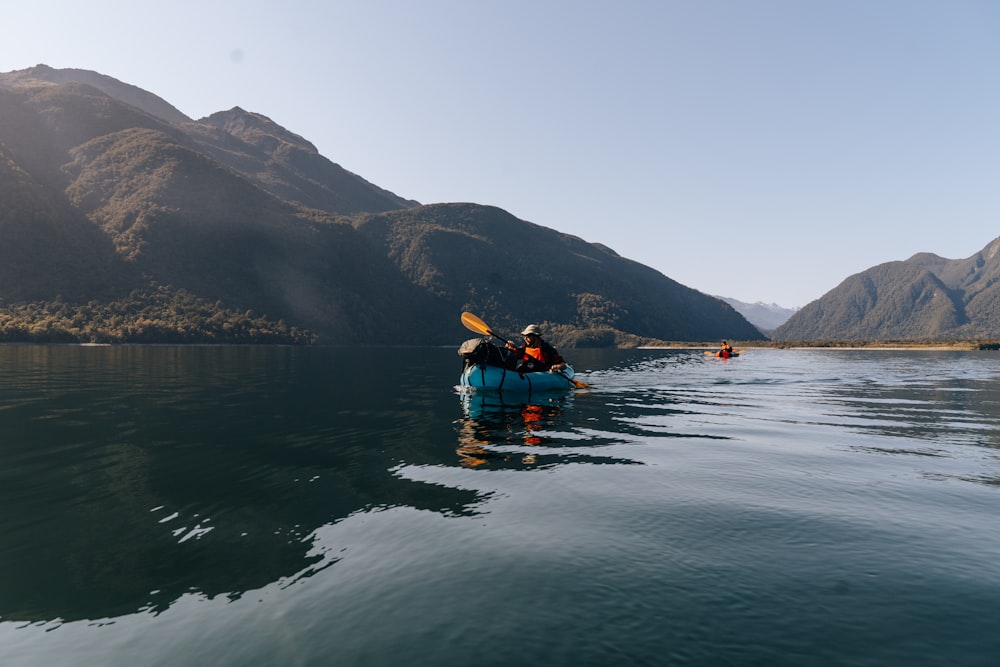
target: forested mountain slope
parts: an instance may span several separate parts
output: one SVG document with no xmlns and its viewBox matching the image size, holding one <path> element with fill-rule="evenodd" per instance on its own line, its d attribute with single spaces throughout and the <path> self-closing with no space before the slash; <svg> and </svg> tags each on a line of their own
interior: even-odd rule
<svg viewBox="0 0 1000 667">
<path fill-rule="evenodd" d="M 313 342 L 337 344 L 449 344 L 466 335 L 458 323 L 461 310 L 471 309 L 514 332 L 526 321 L 547 322 L 554 343 L 622 346 L 654 341 L 760 337 L 758 332 L 729 306 L 600 246 L 514 217 L 500 209 L 469 204 L 423 206 L 375 186 L 319 154 L 311 143 L 262 115 L 235 108 L 194 122 L 158 96 L 97 73 L 39 67 L 0 75 L 0 340 L 91 340 L 155 342 Z"/>
<path fill-rule="evenodd" d="M 455 202 L 360 217 L 354 222 L 360 232 L 379 246 L 411 280 L 448 305 L 452 310 L 467 309 L 487 315 L 492 326 L 518 332 L 526 322 L 546 322 L 549 330 L 557 329 L 563 340 L 578 345 L 626 345 L 632 337 L 668 340 L 710 340 L 723 337 L 758 339 L 762 335 L 728 304 L 682 285 L 648 267 L 622 257 L 606 247 L 518 219 L 499 208 Z"/>
<path fill-rule="evenodd" d="M 827 294 L 803 308 L 775 331 L 773 338 L 780 340 L 935 340 L 991 338 L 1000 337 L 1000 237 L 969 258 L 952 260 L 929 253 L 919 253 L 906 260 L 881 264 L 849 277 Z"/>
</svg>

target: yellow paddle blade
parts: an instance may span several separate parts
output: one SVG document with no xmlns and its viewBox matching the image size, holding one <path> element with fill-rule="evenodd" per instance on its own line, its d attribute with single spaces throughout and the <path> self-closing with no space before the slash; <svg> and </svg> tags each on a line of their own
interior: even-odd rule
<svg viewBox="0 0 1000 667">
<path fill-rule="evenodd" d="M 575 387 L 581 389 L 587 389 L 592 388 L 592 385 L 586 383 L 569 377 L 565 374 L 559 371 L 553 371 L 560 375 L 566 379 Z"/>
<path fill-rule="evenodd" d="M 469 312 L 463 312 L 461 316 L 462 323 L 467 329 L 484 335 L 495 336 L 495 335 L 487 324 L 481 319 L 475 315 Z"/>
</svg>

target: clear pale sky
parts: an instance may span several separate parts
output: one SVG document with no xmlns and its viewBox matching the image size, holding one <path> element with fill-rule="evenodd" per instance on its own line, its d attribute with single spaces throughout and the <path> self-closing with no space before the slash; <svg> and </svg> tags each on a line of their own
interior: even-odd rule
<svg viewBox="0 0 1000 667">
<path fill-rule="evenodd" d="M 310 141 L 328 158 L 383 188 L 423 203 L 470 202 L 499 206 L 520 218 L 605 245 L 703 293 L 802 307 L 860 270 L 925 251 L 954 259 L 972 256 L 1000 234 L 1000 3 L 995 0 L 608 0 L 507 0 L 137 1 L 3 2 L 0 72 L 37 65 L 94 70 L 155 93 L 195 119 L 236 106 L 262 114 Z"/>
</svg>

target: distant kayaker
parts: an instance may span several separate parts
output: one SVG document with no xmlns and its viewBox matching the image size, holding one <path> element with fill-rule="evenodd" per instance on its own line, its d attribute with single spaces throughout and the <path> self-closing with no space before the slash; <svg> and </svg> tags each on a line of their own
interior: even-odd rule
<svg viewBox="0 0 1000 667">
<path fill-rule="evenodd" d="M 729 357 L 733 355 L 733 349 L 731 345 L 725 340 L 723 340 L 720 347 L 719 356 L 725 357 Z"/>
<path fill-rule="evenodd" d="M 520 333 L 524 337 L 525 345 L 519 346 L 509 340 L 506 344 L 506 348 L 513 351 L 518 370 L 529 372 L 536 370 L 552 370 L 559 371 L 565 369 L 567 365 L 563 358 L 555 348 L 541 337 L 542 332 L 539 326 L 535 324 L 530 324 Z"/>
</svg>

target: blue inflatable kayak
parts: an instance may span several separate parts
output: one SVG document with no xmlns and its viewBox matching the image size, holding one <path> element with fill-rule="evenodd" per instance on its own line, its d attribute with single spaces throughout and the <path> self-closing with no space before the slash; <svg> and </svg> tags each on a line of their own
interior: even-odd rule
<svg viewBox="0 0 1000 667">
<path fill-rule="evenodd" d="M 565 390 L 573 388 L 574 370 L 568 366 L 563 370 L 556 372 L 549 371 L 541 372 L 522 373 L 499 366 L 480 364 L 473 364 L 464 369 L 460 378 L 460 385 L 464 388 L 501 390 L 528 393 Z"/>
<path fill-rule="evenodd" d="M 577 385 L 573 382 L 574 370 L 569 366 L 559 371 L 546 371 L 524 372 L 511 362 L 507 351 L 495 345 L 487 338 L 467 340 L 459 349 L 459 354 L 463 357 L 464 365 L 459 384 L 463 388 L 500 390 L 498 391 L 529 393 L 567 390 Z"/>
</svg>

